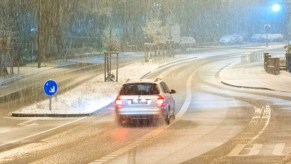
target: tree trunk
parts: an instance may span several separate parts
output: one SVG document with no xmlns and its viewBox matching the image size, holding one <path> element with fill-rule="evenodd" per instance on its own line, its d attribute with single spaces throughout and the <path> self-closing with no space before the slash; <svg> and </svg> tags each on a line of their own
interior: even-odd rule
<svg viewBox="0 0 291 164">
<path fill-rule="evenodd" d="M 42 67 L 41 66 L 41 63 L 45 60 L 51 56 L 48 56 L 52 54 L 54 47 L 51 43 L 53 43 L 52 40 L 55 39 L 55 43 L 57 48 L 58 55 L 60 55 L 62 52 L 63 45 L 62 41 L 62 37 L 61 30 L 62 32 L 60 15 L 61 17 L 60 11 L 61 13 L 60 6 L 60 1 L 48 0 L 44 1 L 38 1 L 38 36 L 37 41 L 38 45 L 37 49 L 38 63 L 38 68 Z"/>
</svg>

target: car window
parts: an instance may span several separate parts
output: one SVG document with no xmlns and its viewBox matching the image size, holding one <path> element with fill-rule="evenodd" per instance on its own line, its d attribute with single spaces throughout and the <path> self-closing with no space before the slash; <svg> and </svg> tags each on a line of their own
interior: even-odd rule
<svg viewBox="0 0 291 164">
<path fill-rule="evenodd" d="M 163 82 L 161 82 L 161 86 L 164 92 L 165 93 L 169 93 L 170 92 L 168 86 Z"/>
<path fill-rule="evenodd" d="M 157 85 L 154 83 L 131 83 L 129 84 L 124 84 L 120 92 L 120 95 L 154 95 L 159 94 L 159 91 Z"/>
</svg>

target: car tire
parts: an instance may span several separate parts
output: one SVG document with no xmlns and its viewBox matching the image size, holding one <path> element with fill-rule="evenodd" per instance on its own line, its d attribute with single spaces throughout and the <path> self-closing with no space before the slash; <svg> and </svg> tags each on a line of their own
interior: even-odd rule
<svg viewBox="0 0 291 164">
<path fill-rule="evenodd" d="M 172 117 L 175 121 L 175 112 L 173 110 L 173 114 Z"/>
<path fill-rule="evenodd" d="M 123 119 L 119 117 L 115 119 L 117 120 L 116 121 L 119 126 L 123 126 L 124 124 L 123 123 Z"/>
<path fill-rule="evenodd" d="M 166 116 L 165 121 L 166 125 L 169 125 L 170 124 L 170 120 L 168 116 Z"/>
<path fill-rule="evenodd" d="M 170 113 L 169 109 L 164 117 L 165 124 L 168 125 L 170 124 L 170 118 L 169 111 Z"/>
</svg>

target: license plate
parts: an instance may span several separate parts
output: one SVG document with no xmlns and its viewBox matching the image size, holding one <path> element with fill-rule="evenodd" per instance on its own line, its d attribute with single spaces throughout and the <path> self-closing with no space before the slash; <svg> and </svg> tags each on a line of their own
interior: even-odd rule
<svg viewBox="0 0 291 164">
<path fill-rule="evenodd" d="M 133 99 L 132 102 L 132 104 L 147 104 L 147 100 L 145 99 Z"/>
</svg>

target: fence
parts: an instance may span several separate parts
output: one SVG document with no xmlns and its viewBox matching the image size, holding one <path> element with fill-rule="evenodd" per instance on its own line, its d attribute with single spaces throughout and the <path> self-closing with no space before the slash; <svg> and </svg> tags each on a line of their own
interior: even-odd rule
<svg viewBox="0 0 291 164">
<path fill-rule="evenodd" d="M 250 63 L 263 61 L 263 52 L 255 52 L 253 53 L 242 53 L 241 56 L 241 64 Z"/>
<path fill-rule="evenodd" d="M 144 52 L 145 62 L 149 62 L 150 59 L 155 59 L 161 57 L 162 57 L 163 60 L 165 56 L 169 56 L 173 58 L 174 58 L 174 42 L 170 41 L 165 42 L 167 43 L 144 43 Z"/>
</svg>

